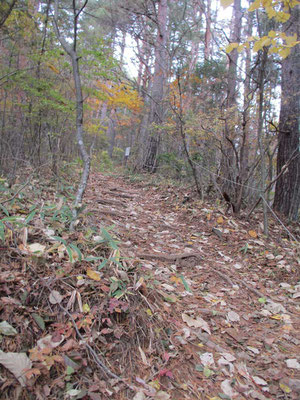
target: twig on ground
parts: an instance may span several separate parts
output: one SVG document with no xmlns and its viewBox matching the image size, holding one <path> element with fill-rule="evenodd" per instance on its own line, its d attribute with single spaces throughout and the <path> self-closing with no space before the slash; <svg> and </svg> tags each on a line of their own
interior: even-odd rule
<svg viewBox="0 0 300 400">
<path fill-rule="evenodd" d="M 214 272 L 215 273 L 218 275 L 231 285 L 231 286 L 235 286 L 234 284 L 228 276 L 221 272 L 216 270 L 217 269 L 211 268 Z"/>
</svg>

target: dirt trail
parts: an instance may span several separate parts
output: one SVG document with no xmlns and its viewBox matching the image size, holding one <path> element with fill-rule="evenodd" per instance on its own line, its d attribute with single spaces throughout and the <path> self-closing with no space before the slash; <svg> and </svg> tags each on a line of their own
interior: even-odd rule
<svg viewBox="0 0 300 400">
<path fill-rule="evenodd" d="M 99 215 L 99 223 L 107 226 L 113 224 L 121 242 L 121 255 L 140 261 L 140 274 L 151 273 L 156 277 L 158 291 L 165 297 L 164 310 L 154 310 L 161 313 L 161 317 L 172 324 L 173 328 L 169 335 L 169 342 L 165 349 L 166 356 L 159 372 L 160 388 L 165 393 L 171 393 L 171 399 L 211 398 L 218 395 L 241 399 L 282 399 L 298 399 L 300 391 L 299 346 L 300 342 L 299 299 L 300 287 L 295 277 L 299 271 L 299 260 L 296 247 L 281 239 L 275 225 L 271 226 L 271 240 L 265 241 L 260 233 L 260 220 L 238 221 L 224 215 L 221 209 L 195 204 L 184 206 L 173 189 L 162 189 L 131 184 L 123 179 L 94 174 L 91 179 L 86 196 L 91 209 Z M 142 378 L 146 380 L 154 374 L 146 360 L 152 356 L 146 353 L 141 363 L 145 368 Z"/>
</svg>

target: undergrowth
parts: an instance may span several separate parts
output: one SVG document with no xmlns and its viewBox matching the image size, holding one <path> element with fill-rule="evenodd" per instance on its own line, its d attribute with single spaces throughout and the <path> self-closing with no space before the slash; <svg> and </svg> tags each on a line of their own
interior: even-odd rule
<svg viewBox="0 0 300 400">
<path fill-rule="evenodd" d="M 1 345 L 3 358 L 11 354 L 18 364 L 21 353 L 25 359 L 25 375 L 20 377 L 4 363 L 7 368 L 0 367 L 5 384 L 2 388 L 2 398 L 24 398 L 33 399 L 45 396 L 50 399 L 61 399 L 65 398 L 80 399 L 95 391 L 106 395 L 108 388 L 100 382 L 108 377 L 127 376 L 129 364 L 131 375 L 137 367 L 142 349 L 151 345 L 154 357 L 163 351 L 162 339 L 168 342 L 167 329 L 157 317 L 153 308 L 149 307 L 149 299 L 159 310 L 162 299 L 151 283 L 153 277 L 140 275 L 138 262 L 122 254 L 118 233 L 114 227 L 95 224 L 96 216 L 82 207 L 75 233 L 70 233 L 69 228 L 72 218 L 71 206 L 75 189 L 67 169 L 57 180 L 51 177 L 41 180 L 35 178 L 21 190 L 22 183 L 7 189 L 4 179 L 0 185 L 0 246 L 1 256 L 0 267 L 1 277 L 0 296 L 2 300 L 0 307 L 0 316 L 8 330 L 2 330 Z M 107 385 L 114 389 L 118 383 L 119 390 L 127 386 L 121 381 L 113 379 Z M 89 348 L 94 350 L 104 367 L 94 360 Z M 14 373 L 23 388 L 15 384 Z M 144 293 L 152 288 L 145 301 Z"/>
</svg>

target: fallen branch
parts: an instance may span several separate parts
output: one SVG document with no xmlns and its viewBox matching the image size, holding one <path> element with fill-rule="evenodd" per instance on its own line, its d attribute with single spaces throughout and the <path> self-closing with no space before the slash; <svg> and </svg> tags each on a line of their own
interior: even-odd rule
<svg viewBox="0 0 300 400">
<path fill-rule="evenodd" d="M 141 253 L 143 254 L 138 254 L 137 257 L 144 259 L 157 259 L 169 261 L 175 261 L 187 258 L 194 257 L 203 259 L 201 258 L 203 258 L 200 253 L 190 252 L 192 253 L 172 254 L 157 253 L 155 254 L 147 254 Z"/>
</svg>

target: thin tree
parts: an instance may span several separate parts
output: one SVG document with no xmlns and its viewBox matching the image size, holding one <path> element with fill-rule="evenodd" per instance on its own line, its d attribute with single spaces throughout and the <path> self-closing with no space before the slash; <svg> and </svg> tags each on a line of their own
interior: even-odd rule
<svg viewBox="0 0 300 400">
<path fill-rule="evenodd" d="M 78 55 L 77 48 L 78 30 L 79 18 L 89 0 L 85 0 L 81 7 L 77 7 L 76 0 L 72 0 L 73 22 L 73 32 L 72 43 L 70 44 L 61 33 L 58 24 L 58 10 L 59 0 L 55 0 L 54 17 L 54 30 L 59 41 L 65 51 L 71 59 L 72 67 L 76 98 L 76 137 L 82 161 L 83 161 L 83 172 L 79 183 L 73 208 L 73 219 L 70 228 L 73 231 L 81 201 L 87 185 L 90 169 L 90 157 L 86 149 L 83 138 L 84 131 L 83 128 L 83 98 L 81 80 L 79 62 L 80 57 Z"/>
</svg>

